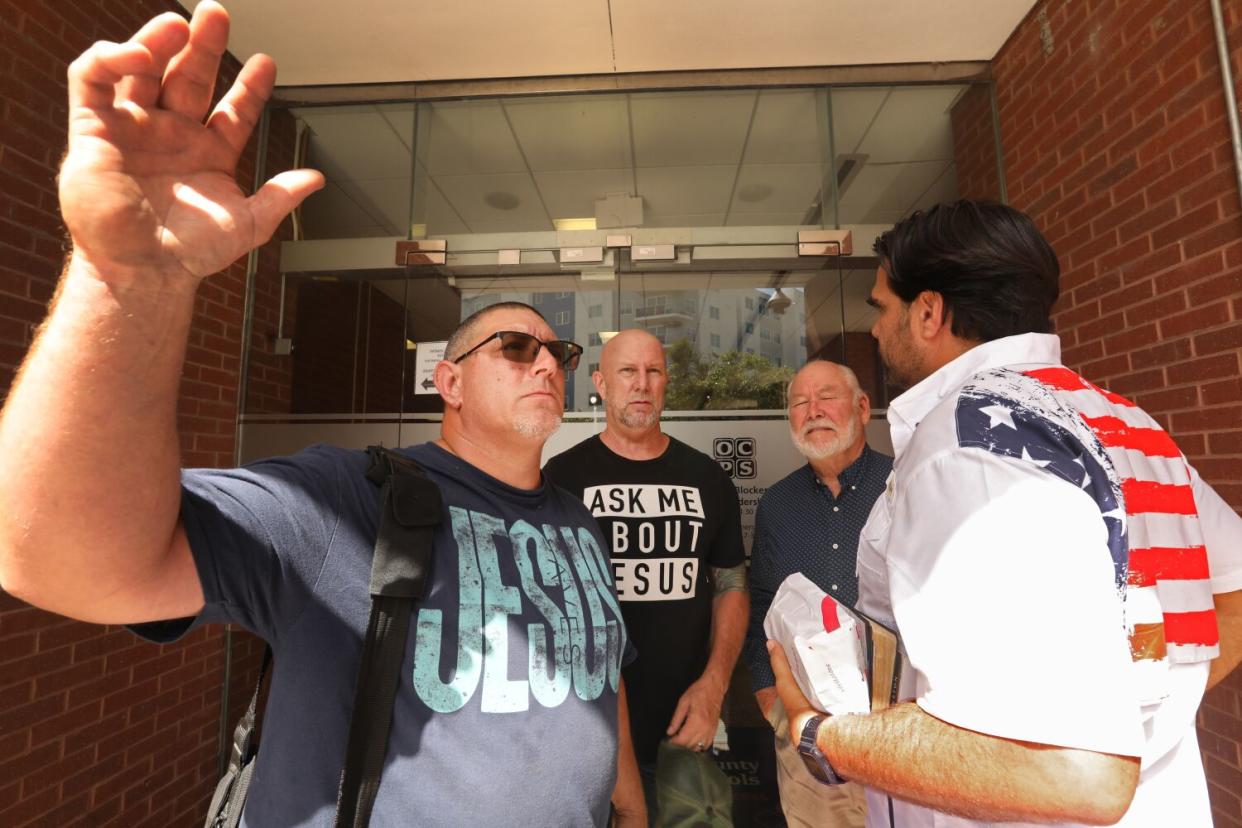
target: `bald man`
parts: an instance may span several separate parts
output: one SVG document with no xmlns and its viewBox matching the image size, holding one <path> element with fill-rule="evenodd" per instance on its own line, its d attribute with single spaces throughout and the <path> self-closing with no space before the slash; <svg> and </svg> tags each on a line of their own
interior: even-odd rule
<svg viewBox="0 0 1242 828">
<path fill-rule="evenodd" d="M 677 750 L 691 751 L 703 759 L 714 741 L 722 703 L 745 633 L 749 607 L 737 492 L 730 479 L 713 459 L 662 432 L 660 425 L 667 375 L 664 347 L 653 335 L 641 330 L 623 331 L 606 344 L 593 380 L 606 405 L 606 429 L 549 461 L 544 471 L 550 479 L 581 498 L 595 516 L 611 546 L 612 563 L 622 614 L 639 656 L 624 670 L 633 739 L 654 825 L 661 822 L 653 792 L 659 755 L 671 763 Z"/>
</svg>

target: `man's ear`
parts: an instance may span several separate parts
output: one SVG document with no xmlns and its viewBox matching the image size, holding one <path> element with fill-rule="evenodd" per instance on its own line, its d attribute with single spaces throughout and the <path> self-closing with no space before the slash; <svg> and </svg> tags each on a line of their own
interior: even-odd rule
<svg viewBox="0 0 1242 828">
<path fill-rule="evenodd" d="M 592 375 L 592 379 L 595 387 L 601 398 L 606 400 L 607 396 L 606 391 L 606 382 L 601 371 L 595 371 Z"/>
<path fill-rule="evenodd" d="M 935 291 L 925 290 L 915 297 L 910 307 L 910 316 L 914 331 L 920 338 L 928 341 L 936 338 L 944 330 L 950 328 L 951 322 L 944 300 L 943 295 Z"/>
<path fill-rule="evenodd" d="M 460 409 L 463 401 L 462 395 L 461 366 L 447 360 L 442 360 L 436 366 L 433 373 L 433 379 L 437 390 L 447 406 L 456 409 Z"/>
<path fill-rule="evenodd" d="M 858 402 L 860 424 L 865 427 L 869 422 L 871 414 L 871 409 L 869 397 L 865 392 L 860 392 Z"/>
</svg>

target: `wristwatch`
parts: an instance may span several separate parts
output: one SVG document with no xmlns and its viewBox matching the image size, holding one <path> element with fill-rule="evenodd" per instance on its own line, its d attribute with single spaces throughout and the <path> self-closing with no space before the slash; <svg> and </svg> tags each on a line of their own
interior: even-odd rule
<svg viewBox="0 0 1242 828">
<path fill-rule="evenodd" d="M 818 747 L 816 738 L 820 726 L 827 717 L 826 715 L 815 715 L 810 718 L 803 727 L 798 746 L 798 752 L 809 773 L 820 783 L 828 785 L 838 785 L 847 781 L 837 773 L 826 756 Z"/>
</svg>

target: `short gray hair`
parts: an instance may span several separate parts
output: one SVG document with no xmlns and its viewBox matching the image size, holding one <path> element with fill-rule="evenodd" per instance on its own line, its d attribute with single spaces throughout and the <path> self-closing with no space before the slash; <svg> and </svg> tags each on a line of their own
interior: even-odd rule
<svg viewBox="0 0 1242 828">
<path fill-rule="evenodd" d="M 542 314 L 535 308 L 525 303 L 513 301 L 505 301 L 486 306 L 475 312 L 462 321 L 450 336 L 446 344 L 444 359 L 453 361 L 469 348 L 472 340 L 476 338 L 475 330 L 487 315 L 495 311 L 507 309 L 517 309 L 528 310 L 546 321 Z"/>
<path fill-rule="evenodd" d="M 786 411 L 788 413 L 792 386 L 798 375 L 804 369 L 809 366 L 820 363 L 837 368 L 845 380 L 847 385 L 853 393 L 853 402 L 857 403 L 863 394 L 857 375 L 851 368 L 841 363 L 821 358 L 816 358 L 809 361 L 800 368 L 790 380 L 785 389 Z"/>
</svg>

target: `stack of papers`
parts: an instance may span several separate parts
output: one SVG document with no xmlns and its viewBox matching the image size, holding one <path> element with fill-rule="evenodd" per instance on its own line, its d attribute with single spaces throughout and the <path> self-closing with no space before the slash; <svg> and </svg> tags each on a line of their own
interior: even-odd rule
<svg viewBox="0 0 1242 828">
<path fill-rule="evenodd" d="M 765 618 L 764 627 L 766 635 L 783 646 L 800 689 L 815 709 L 835 715 L 878 711 L 895 703 L 905 662 L 898 633 L 855 609 L 842 605 L 800 573 L 794 573 L 782 583 Z"/>
</svg>

